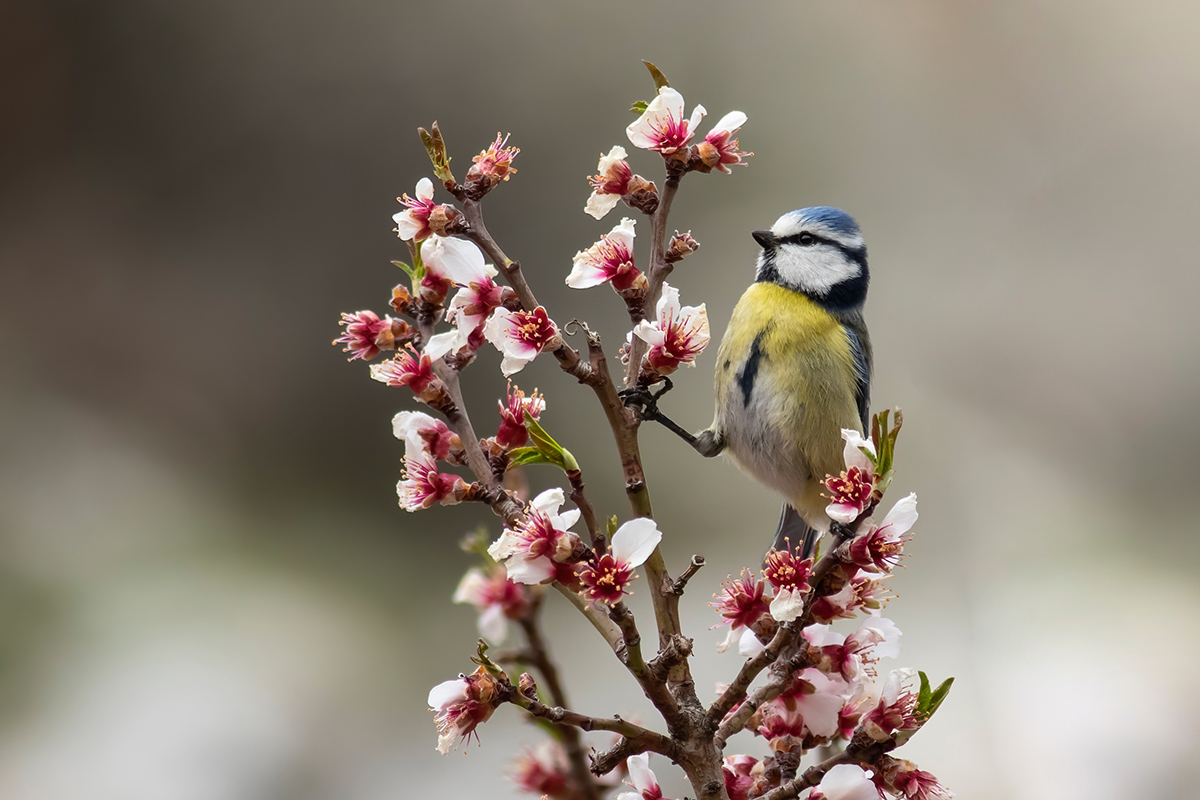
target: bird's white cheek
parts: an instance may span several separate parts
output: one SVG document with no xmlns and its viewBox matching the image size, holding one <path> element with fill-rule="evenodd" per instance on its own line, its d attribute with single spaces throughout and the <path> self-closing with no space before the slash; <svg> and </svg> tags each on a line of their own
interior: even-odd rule
<svg viewBox="0 0 1200 800">
<path fill-rule="evenodd" d="M 803 248 L 793 245 L 786 245 L 780 249 L 776 256 L 776 268 L 782 282 L 816 294 L 826 294 L 833 286 L 857 276 L 861 270 L 857 264 L 846 259 L 841 252 L 830 247 L 813 247 Z"/>
</svg>

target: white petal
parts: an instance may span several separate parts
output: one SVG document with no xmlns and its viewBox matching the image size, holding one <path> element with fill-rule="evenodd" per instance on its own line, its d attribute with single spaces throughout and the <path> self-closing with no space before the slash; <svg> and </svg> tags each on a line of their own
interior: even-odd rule
<svg viewBox="0 0 1200 800">
<path fill-rule="evenodd" d="M 900 650 L 900 642 L 901 632 L 892 620 L 882 617 L 867 617 L 860 626 L 860 630 L 870 629 L 882 636 L 882 640 L 874 647 L 873 652 L 877 657 L 887 657 L 894 658 L 898 657 Z"/>
<path fill-rule="evenodd" d="M 701 121 L 707 114 L 705 107 L 701 105 L 697 105 L 694 109 L 689 121 L 689 125 L 688 129 L 690 133 L 695 133 Z"/>
<path fill-rule="evenodd" d="M 745 113 L 738 111 L 731 111 L 722 117 L 711 129 L 710 134 L 726 132 L 731 132 L 743 126 L 747 122 L 747 117 Z"/>
<path fill-rule="evenodd" d="M 627 152 L 621 145 L 614 145 L 607 155 L 602 155 L 599 160 L 597 170 L 599 175 L 603 176 L 617 163 L 627 158 Z"/>
<path fill-rule="evenodd" d="M 574 526 L 581 516 L 581 512 L 577 509 L 569 509 L 553 519 L 553 523 L 554 527 L 560 530 L 567 530 Z"/>
<path fill-rule="evenodd" d="M 839 719 L 843 704 L 843 699 L 840 695 L 818 691 L 812 694 L 797 697 L 796 702 L 804 721 L 805 726 L 813 733 L 819 736 L 833 736 L 839 730 Z"/>
<path fill-rule="evenodd" d="M 855 506 L 842 503 L 831 503 L 826 508 L 826 513 L 832 520 L 846 524 L 853 522 L 858 517 L 859 511 Z"/>
<path fill-rule="evenodd" d="M 435 360 L 440 359 L 449 353 L 457 351 L 468 345 L 469 331 L 456 326 L 453 330 L 431 336 L 422 353 Z"/>
<path fill-rule="evenodd" d="M 818 790 L 824 794 L 828 800 L 879 800 L 880 795 L 867 773 L 860 766 L 852 764 L 839 764 L 829 770 L 818 785 Z"/>
<path fill-rule="evenodd" d="M 640 148 L 649 148 L 657 144 L 654 131 L 660 126 L 660 121 L 669 116 L 678 121 L 682 119 L 684 100 L 678 91 L 670 87 L 662 87 L 657 96 L 649 103 L 645 113 L 627 127 L 626 132 L 631 143 Z"/>
<path fill-rule="evenodd" d="M 765 647 L 751 629 L 747 628 L 743 633 L 739 642 L 739 654 L 749 658 L 755 657 L 764 651 Z"/>
<path fill-rule="evenodd" d="M 665 325 L 666 321 L 678 317 L 680 313 L 679 291 L 664 281 L 661 295 L 656 306 L 656 312 L 660 323 Z"/>
<path fill-rule="evenodd" d="M 621 201 L 622 195 L 611 193 L 602 194 L 594 191 L 586 203 L 584 209 L 587 214 L 598 220 L 602 219 L 605 216 Z"/>
<path fill-rule="evenodd" d="M 516 553 L 519 549 L 516 544 L 517 539 L 513 533 L 506 529 L 498 539 L 489 546 L 487 552 L 495 561 L 503 561 Z"/>
<path fill-rule="evenodd" d="M 483 596 L 483 589 L 488 583 L 487 579 L 478 568 L 470 568 L 463 576 L 452 597 L 453 603 L 469 603 L 478 605 Z"/>
<path fill-rule="evenodd" d="M 653 519 L 639 517 L 624 523 L 611 538 L 611 553 L 615 559 L 632 567 L 637 567 L 644 563 L 661 541 L 662 535 Z"/>
<path fill-rule="evenodd" d="M 874 456 L 876 452 L 873 442 L 863 437 L 859 432 L 852 429 L 842 429 L 841 434 L 846 442 L 844 453 L 844 461 L 847 469 L 855 467 L 873 474 L 873 464 L 863 452 L 861 448 L 865 448 Z"/>
<path fill-rule="evenodd" d="M 502 605 L 495 604 L 487 607 L 480 615 L 477 622 L 479 633 L 485 639 L 494 644 L 500 643 L 506 638 L 507 630 L 507 622 Z"/>
<path fill-rule="evenodd" d="M 621 243 L 632 253 L 636 234 L 634 229 L 636 221 L 630 218 L 623 218 L 619 224 L 613 228 L 607 236 L 611 239 Z"/>
<path fill-rule="evenodd" d="M 434 193 L 433 185 L 430 179 L 426 178 L 422 178 L 418 182 L 415 189 L 415 194 L 418 199 L 427 200 L 432 198 Z"/>
<path fill-rule="evenodd" d="M 728 651 L 731 646 L 740 638 L 740 633 L 731 626 L 727 632 L 725 639 L 717 643 L 716 650 L 718 654 L 722 654 Z"/>
<path fill-rule="evenodd" d="M 393 215 L 393 220 L 396 225 L 398 237 L 403 240 L 411 240 L 424 228 L 424 224 L 416 219 L 411 210 L 407 210 Z"/>
<path fill-rule="evenodd" d="M 428 706 L 439 711 L 455 703 L 464 701 L 467 697 L 469 687 L 467 681 L 461 677 L 438 684 L 430 690 L 427 701 Z"/>
<path fill-rule="evenodd" d="M 563 490 L 559 487 L 555 487 L 542 492 L 531 501 L 530 505 L 536 510 L 549 517 L 553 517 L 559 508 L 565 501 L 565 495 Z"/>
<path fill-rule="evenodd" d="M 590 288 L 604 283 L 610 278 L 604 271 L 598 267 L 588 251 L 579 251 L 574 257 L 572 270 L 565 282 L 570 287 L 579 289 Z"/>
<path fill-rule="evenodd" d="M 788 587 L 778 591 L 770 605 L 770 612 L 772 617 L 779 622 L 790 622 L 798 618 L 804 609 L 804 592 L 794 591 Z"/>
<path fill-rule="evenodd" d="M 511 324 L 510 317 L 514 313 L 503 307 L 497 307 L 484 325 L 484 334 L 487 341 L 503 352 L 508 330 Z"/>
<path fill-rule="evenodd" d="M 485 264 L 483 254 L 475 244 L 469 241 L 453 237 L 444 237 L 433 235 L 422 249 L 422 257 L 427 269 L 461 286 L 465 286 L 474 281 L 479 281 L 496 274 L 495 268 Z"/>
<path fill-rule="evenodd" d="M 505 353 L 501 363 L 501 369 L 502 373 L 506 378 L 521 371 L 533 358 L 528 356 L 528 358 Z"/>
<path fill-rule="evenodd" d="M 664 344 L 666 339 L 666 335 L 664 331 L 659 329 L 655 323 L 651 323 L 642 319 L 631 333 L 652 346 Z"/>
<path fill-rule="evenodd" d="M 821 647 L 833 645 L 841 645 L 845 642 L 846 636 L 833 630 L 830 625 L 816 623 L 804 628 L 802 633 L 803 637 L 814 646 Z"/>
<path fill-rule="evenodd" d="M 403 441 L 407 440 L 410 433 L 435 424 L 436 420 L 429 415 L 422 412 L 403 411 L 396 414 L 393 418 L 393 433 L 396 438 Z"/>
<path fill-rule="evenodd" d="M 555 575 L 555 569 L 553 563 L 549 558 L 541 557 L 530 558 L 519 554 L 505 562 L 509 579 L 516 583 L 531 585 L 537 585 L 546 582 Z"/>
<path fill-rule="evenodd" d="M 910 530 L 918 518 L 916 507 L 917 503 L 916 493 L 911 493 L 897 502 L 885 517 L 880 527 L 884 528 L 892 526 L 888 533 L 890 537 L 897 537 Z"/>
</svg>

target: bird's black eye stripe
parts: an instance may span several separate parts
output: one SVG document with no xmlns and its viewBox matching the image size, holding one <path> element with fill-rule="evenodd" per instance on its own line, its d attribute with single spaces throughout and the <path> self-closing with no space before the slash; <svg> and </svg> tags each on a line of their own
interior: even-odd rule
<svg viewBox="0 0 1200 800">
<path fill-rule="evenodd" d="M 828 244 L 836 246 L 838 244 L 826 238 L 808 232 L 805 232 L 782 237 L 778 240 L 780 244 L 794 244 L 804 246 L 811 246 L 817 244 Z"/>
</svg>

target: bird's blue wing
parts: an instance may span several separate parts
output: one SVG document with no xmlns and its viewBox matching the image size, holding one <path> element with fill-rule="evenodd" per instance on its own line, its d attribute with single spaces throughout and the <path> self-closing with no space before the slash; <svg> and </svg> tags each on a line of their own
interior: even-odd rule
<svg viewBox="0 0 1200 800">
<path fill-rule="evenodd" d="M 856 385 L 855 398 L 864 434 L 869 434 L 870 396 L 871 369 L 869 343 L 865 346 L 861 338 L 851 327 L 847 326 L 846 330 L 852 353 L 856 375 Z"/>
</svg>

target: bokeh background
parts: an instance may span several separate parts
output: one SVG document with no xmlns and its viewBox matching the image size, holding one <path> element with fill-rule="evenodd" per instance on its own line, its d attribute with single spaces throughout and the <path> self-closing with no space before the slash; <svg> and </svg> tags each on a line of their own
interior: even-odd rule
<svg viewBox="0 0 1200 800">
<path fill-rule="evenodd" d="M 385 307 L 403 249 L 388 218 L 429 168 L 414 129 L 438 119 L 460 167 L 500 129 L 521 147 L 518 176 L 488 200 L 489 224 L 559 320 L 586 316 L 614 346 L 624 334 L 622 307 L 605 289 L 573 294 L 562 285 L 573 254 L 610 228 L 581 213 L 597 154 L 623 142 L 630 102 L 653 94 L 640 58 L 656 61 L 690 102 L 749 114 L 741 142 L 758 154 L 737 174 L 687 177 L 671 221 L 704 245 L 673 276 L 686 302 L 706 302 L 718 336 L 753 267 L 750 232 L 796 206 L 837 204 L 858 216 L 870 246 L 874 283 L 867 311 L 877 350 L 876 406 L 901 405 L 907 414 L 896 493 L 919 491 L 923 516 L 890 613 L 906 633 L 901 663 L 959 679 L 947 705 L 906 751 L 966 798 L 1196 798 L 1200 658 L 1193 478 L 1200 445 L 1196 225 L 1200 210 L 1200 6 L 1188 0 L 589 3 L 36 0 L 0 3 L 0 784 L 6 800 L 372 800 L 425 796 L 510 796 L 492 777 L 536 732 L 502 712 L 482 730 L 483 747 L 437 758 L 426 690 L 469 667 L 475 615 L 448 599 L 467 562 L 456 540 L 491 518 L 467 506 L 409 516 L 394 504 L 402 447 L 390 435 L 391 414 L 412 403 L 331 348 L 338 311 Z M 715 656 L 706 600 L 719 579 L 756 559 L 776 523 L 777 501 L 724 463 L 704 462 L 657 429 L 642 438 L 669 561 L 678 569 L 694 551 L 710 560 L 683 602 L 702 687 L 733 674 L 737 658 Z M 624 513 L 617 460 L 588 393 L 539 360 L 518 377 L 550 394 L 545 422 L 583 461 L 600 511 Z M 580 710 L 650 716 L 639 691 L 553 597 L 548 620 Z M 672 415 L 697 429 L 711 416 L 710 353 L 669 398 Z M 493 352 L 465 377 L 477 424 L 487 429 L 502 381 Z M 685 792 L 677 774 L 660 764 L 671 797 Z M 655 158 L 635 153 L 634 169 L 654 176 Z"/>
</svg>

